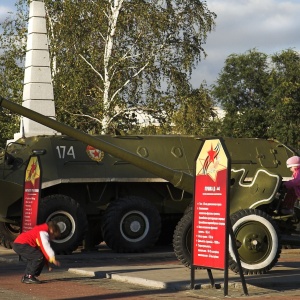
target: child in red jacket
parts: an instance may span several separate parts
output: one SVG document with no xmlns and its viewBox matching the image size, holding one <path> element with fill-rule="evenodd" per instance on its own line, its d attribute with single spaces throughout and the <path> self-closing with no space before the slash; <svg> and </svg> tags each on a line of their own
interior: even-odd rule
<svg viewBox="0 0 300 300">
<path fill-rule="evenodd" d="M 60 236 L 60 228 L 55 222 L 51 221 L 50 222 L 36 226 L 32 229 L 26 232 L 20 234 L 15 240 L 13 244 L 13 250 L 18 254 L 28 260 L 26 267 L 25 274 L 22 278 L 21 283 L 42 283 L 35 277 L 40 275 L 46 262 L 52 263 L 57 266 L 61 265 L 55 258 L 55 254 L 50 244 L 50 241 Z"/>
<path fill-rule="evenodd" d="M 286 187 L 287 191 L 287 193 L 282 205 L 281 213 L 286 214 L 293 214 L 294 212 L 294 205 L 297 199 L 300 198 L 300 157 L 298 156 L 293 156 L 288 159 L 286 163 L 288 169 L 289 167 L 292 173 L 293 179 L 290 180 L 286 182 L 284 182 L 284 186 Z"/>
</svg>

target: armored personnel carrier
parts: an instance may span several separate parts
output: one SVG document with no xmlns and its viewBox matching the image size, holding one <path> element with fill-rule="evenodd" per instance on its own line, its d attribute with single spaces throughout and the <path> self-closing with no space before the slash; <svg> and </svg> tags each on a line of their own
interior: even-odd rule
<svg viewBox="0 0 300 300">
<path fill-rule="evenodd" d="M 179 222 L 174 233 L 173 242 L 175 253 L 180 261 L 188 267 L 191 262 L 191 236 L 192 204 L 194 184 L 194 167 L 196 155 L 205 139 L 197 136 L 91 136 L 11 102 L 1 97 L 0 106 L 8 109 L 58 131 L 64 135 L 26 137 L 8 145 L 2 152 L 0 168 L 0 187 L 3 192 L 0 196 L 0 232 L 3 246 L 9 247 L 19 231 L 21 221 L 24 173 L 29 157 L 34 153 L 40 156 L 43 171 L 42 180 L 41 200 L 39 210 L 39 222 L 54 220 L 59 222 L 63 231 L 61 239 L 54 241 L 55 250 L 59 253 L 70 253 L 80 245 L 83 239 L 92 246 L 104 240 L 109 247 L 117 252 L 139 252 L 153 246 L 159 239 L 171 241 L 175 225 Z M 271 269 L 279 258 L 282 244 L 286 243 L 300 245 L 300 238 L 294 234 L 299 222 L 299 215 L 280 215 L 280 205 L 285 193 L 281 192 L 282 181 L 289 180 L 291 175 L 285 164 L 288 157 L 297 154 L 294 150 L 275 140 L 225 138 L 224 141 L 232 160 L 230 199 L 230 211 L 233 228 L 244 274 L 264 273 Z M 230 247 L 230 268 L 236 272 L 237 266 Z"/>
</svg>

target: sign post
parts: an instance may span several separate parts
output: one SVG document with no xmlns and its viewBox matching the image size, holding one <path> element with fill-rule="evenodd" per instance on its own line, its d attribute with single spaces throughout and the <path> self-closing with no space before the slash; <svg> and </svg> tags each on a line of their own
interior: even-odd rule
<svg viewBox="0 0 300 300">
<path fill-rule="evenodd" d="M 223 139 L 206 139 L 196 159 L 196 167 L 194 195 L 194 208 L 193 227 L 192 252 L 191 285 L 194 286 L 194 278 L 195 266 L 199 267 L 206 268 L 212 285 L 214 286 L 213 276 L 210 269 L 223 269 L 225 273 L 224 294 L 226 297 L 228 289 L 228 250 L 229 234 L 232 235 L 231 225 L 229 217 L 229 194 L 230 182 L 231 160 L 224 143 Z M 235 258 L 239 261 L 239 256 Z M 234 236 L 231 236 L 232 241 Z"/>
<path fill-rule="evenodd" d="M 33 155 L 30 158 L 25 171 L 24 189 L 23 198 L 23 204 L 22 221 L 21 232 L 25 232 L 30 230 L 37 224 L 38 216 L 38 209 L 40 197 L 41 185 L 41 174 L 42 176 L 40 160 L 39 156 Z"/>
</svg>

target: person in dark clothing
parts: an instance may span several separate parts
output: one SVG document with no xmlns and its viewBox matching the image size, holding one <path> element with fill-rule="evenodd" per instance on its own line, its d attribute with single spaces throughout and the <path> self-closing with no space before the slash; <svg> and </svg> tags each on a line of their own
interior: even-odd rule
<svg viewBox="0 0 300 300">
<path fill-rule="evenodd" d="M 40 225 L 37 225 L 32 229 L 26 232 L 20 234 L 15 240 L 13 244 L 13 250 L 22 257 L 24 257 L 27 261 L 25 273 L 21 280 L 22 283 L 42 283 L 36 278 L 40 275 L 45 264 L 51 263 L 57 266 L 60 266 L 60 262 L 55 259 L 55 253 L 50 244 L 50 241 L 60 236 L 60 228 L 55 222 L 51 221 Z M 48 270 L 51 270 L 50 266 Z"/>
</svg>

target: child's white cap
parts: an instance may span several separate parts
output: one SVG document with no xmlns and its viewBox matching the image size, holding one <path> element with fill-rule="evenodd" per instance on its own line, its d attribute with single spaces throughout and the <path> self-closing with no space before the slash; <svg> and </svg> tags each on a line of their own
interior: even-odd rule
<svg viewBox="0 0 300 300">
<path fill-rule="evenodd" d="M 300 157 L 298 156 L 294 156 L 292 157 L 291 157 L 286 161 L 287 167 L 288 168 L 299 166 L 300 166 Z"/>
</svg>

